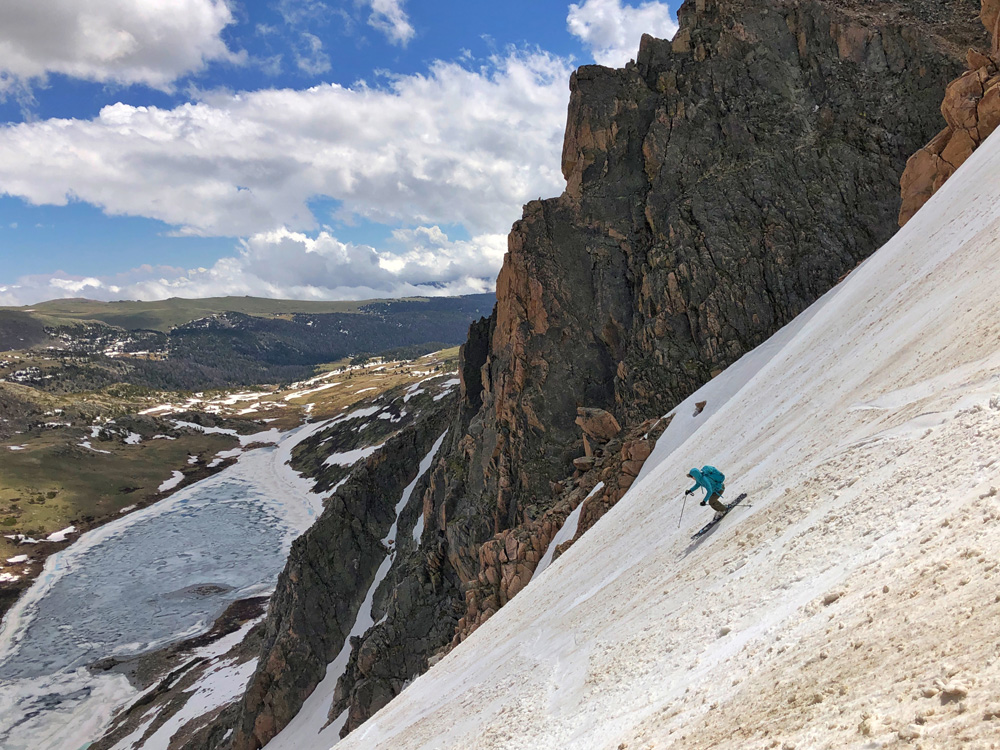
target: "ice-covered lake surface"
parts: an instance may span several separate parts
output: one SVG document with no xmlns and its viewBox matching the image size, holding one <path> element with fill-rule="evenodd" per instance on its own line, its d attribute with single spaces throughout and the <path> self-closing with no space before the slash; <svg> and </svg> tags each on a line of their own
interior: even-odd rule
<svg viewBox="0 0 1000 750">
<path fill-rule="evenodd" d="M 8 616 L 0 636 L 0 746 L 8 750 L 82 748 L 98 737 L 114 708 L 127 701 L 135 692 L 121 675 L 92 675 L 86 666 L 106 656 L 136 654 L 205 631 L 232 601 L 271 590 L 284 564 L 291 541 L 307 528 L 321 510 L 321 497 L 309 491 L 312 484 L 286 466 L 292 447 L 322 426 L 315 423 L 278 436 L 278 445 L 243 453 L 236 464 L 214 476 L 180 490 L 166 500 L 83 535 L 77 543 L 48 559 L 43 574 Z"/>
</svg>

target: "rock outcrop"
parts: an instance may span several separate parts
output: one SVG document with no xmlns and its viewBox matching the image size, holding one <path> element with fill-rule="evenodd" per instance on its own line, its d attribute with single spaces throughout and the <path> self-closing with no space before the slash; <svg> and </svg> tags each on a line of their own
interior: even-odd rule
<svg viewBox="0 0 1000 750">
<path fill-rule="evenodd" d="M 909 159 L 901 180 L 902 202 L 898 225 L 903 226 L 967 159 L 973 152 L 1000 124 L 1000 21 L 1000 0 L 982 0 L 981 19 L 993 38 L 988 52 L 972 49 L 968 50 L 967 61 L 969 70 L 947 87 L 940 109 L 948 126 Z"/>
<path fill-rule="evenodd" d="M 348 671 L 338 685 L 329 716 L 349 712 L 345 732 L 359 725 L 523 588 L 559 526 L 601 480 L 606 484 L 581 508 L 580 534 L 626 493 L 666 423 L 655 419 L 788 322 L 893 234 L 899 211 L 899 180 L 907 158 L 941 128 L 937 106 L 947 85 L 964 67 L 965 51 L 984 40 L 974 0 L 762 0 L 688 0 L 679 10 L 680 30 L 672 42 L 644 36 L 635 62 L 619 70 L 585 65 L 573 75 L 563 158 L 567 188 L 561 197 L 529 203 L 511 232 L 492 316 L 474 325 L 462 354 L 460 403 L 440 455 L 418 487 L 422 525 L 419 545 L 402 550 L 375 602 L 375 625 L 353 645 Z M 305 649 L 324 656 L 342 634 L 341 619 L 301 624 L 296 637 L 275 614 L 272 642 L 286 636 L 289 654 Z M 255 677 L 239 737 L 263 737 L 254 711 L 265 711 L 264 725 L 275 712 Z M 273 607 L 284 610 L 318 582 L 287 573 Z M 315 669 L 287 676 L 288 659 L 265 678 L 316 684 Z M 399 520 L 403 538 L 419 521 L 411 515 Z M 333 610 L 341 594 L 320 595 Z"/>
<path fill-rule="evenodd" d="M 265 745 L 293 718 L 344 644 L 365 596 L 387 552 L 382 542 L 395 518 L 395 506 L 407 485 L 416 479 L 417 466 L 448 425 L 449 400 L 390 439 L 383 448 L 352 473 L 351 478 L 332 495 L 314 526 L 295 541 L 270 603 L 259 664 L 233 720 L 235 726 L 230 746 L 236 750 L 255 750 Z M 313 450 L 321 450 L 324 432 L 313 439 Z M 300 463 L 309 457 L 299 456 Z"/>
<path fill-rule="evenodd" d="M 504 530 L 479 547 L 479 572 L 475 580 L 465 584 L 465 613 L 459 621 L 451 646 L 458 645 L 529 583 L 540 561 L 571 513 L 582 503 L 576 533 L 556 548 L 552 559 L 557 559 L 577 538 L 588 530 L 622 498 L 637 477 L 657 440 L 669 423 L 670 419 L 657 419 L 644 422 L 622 435 L 619 427 L 587 457 L 586 468 L 578 467 L 573 475 L 553 488 L 561 492 L 551 506 L 540 518 L 528 520 L 510 529 Z M 601 410 L 580 409 L 583 430 L 603 424 L 606 435 L 613 416 Z M 594 411 L 608 416 L 603 418 Z"/>
<path fill-rule="evenodd" d="M 463 613 L 451 644 L 465 637 L 526 583 L 555 529 L 595 481 L 594 438 L 579 428 L 600 410 L 628 430 L 670 408 L 791 319 L 894 233 L 899 209 L 898 181 L 908 156 L 941 127 L 936 107 L 948 81 L 962 69 L 966 48 L 982 42 L 974 0 L 857 3 L 849 0 L 696 1 L 680 7 L 681 30 L 672 42 L 644 37 L 635 63 L 618 70 L 586 65 L 573 75 L 562 164 L 568 187 L 562 197 L 529 203 L 511 232 L 493 315 L 474 327 L 464 353 L 462 403 L 444 456 L 432 470 L 424 500 L 425 544 L 432 543 L 439 590 Z M 369 650 L 364 637 L 354 653 L 366 652 L 367 673 L 345 678 L 337 694 L 351 712 L 348 731 L 380 707 L 387 694 L 413 676 L 390 665 L 401 650 L 426 634 L 411 625 L 425 608 L 441 608 L 440 602 L 409 598 L 396 604 L 373 634 L 380 647 Z M 580 529 L 587 529 L 624 494 L 650 444 L 631 446 L 605 488 L 582 509 Z M 422 656 L 425 665 L 450 646 L 443 642 Z"/>
</svg>

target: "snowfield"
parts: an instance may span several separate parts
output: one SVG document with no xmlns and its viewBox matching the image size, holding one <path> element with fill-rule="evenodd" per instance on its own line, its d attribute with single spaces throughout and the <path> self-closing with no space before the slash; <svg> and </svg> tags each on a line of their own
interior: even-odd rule
<svg viewBox="0 0 1000 750">
<path fill-rule="evenodd" d="M 322 510 L 323 496 L 312 492 L 314 481 L 299 474 L 288 463 L 295 445 L 329 424 L 317 421 L 281 434 L 277 446 L 240 450 L 239 460 L 227 469 L 175 491 L 169 498 L 84 533 L 74 544 L 47 558 L 42 574 L 9 612 L 0 631 L 0 746 L 5 750 L 81 750 L 104 733 L 117 710 L 139 699 L 124 675 L 90 670 L 86 666 L 109 655 L 129 656 L 203 633 L 233 600 L 270 592 L 285 561 L 293 539 L 310 526 Z M 142 731 L 120 747 L 167 748 L 168 735 L 189 719 L 237 698 L 255 667 L 253 663 L 237 663 L 204 650 L 197 655 L 216 659 L 183 710 L 139 746 Z M 41 540 L 21 539 L 25 543 L 65 542 L 78 532 L 72 525 Z M 188 595 L 188 590 L 207 585 L 214 590 Z"/>
<path fill-rule="evenodd" d="M 630 493 L 593 528 L 500 612 L 360 729 L 338 744 L 338 750 L 406 749 L 671 748 L 875 748 L 916 739 L 923 748 L 997 747 L 1000 712 L 1000 494 L 1000 244 L 1000 137 L 993 135 L 895 238 L 792 324 L 685 402 Z M 692 501 L 677 528 L 688 468 L 713 463 L 727 474 L 728 495 L 746 492 L 749 499 L 697 543 L 689 538 L 711 515 Z M 694 401 L 708 400 L 705 411 L 694 417 Z"/>
</svg>

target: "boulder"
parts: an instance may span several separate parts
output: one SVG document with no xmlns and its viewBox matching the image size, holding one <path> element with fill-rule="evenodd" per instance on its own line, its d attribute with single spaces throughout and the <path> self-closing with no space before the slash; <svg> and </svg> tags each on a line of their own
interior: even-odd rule
<svg viewBox="0 0 1000 750">
<path fill-rule="evenodd" d="M 971 155 L 974 151 L 1000 124 L 1000 56 L 997 43 L 1000 0 L 983 0 L 980 18 L 993 39 L 991 56 L 974 48 L 967 52 L 968 70 L 947 86 L 940 111 L 949 126 L 911 157 L 901 178 L 901 202 L 899 223 L 902 227 Z"/>
<path fill-rule="evenodd" d="M 611 413 L 602 409 L 579 407 L 577 411 L 577 417 L 575 422 L 582 430 L 586 436 L 599 441 L 605 442 L 614 438 L 621 432 L 621 427 L 615 417 Z"/>
</svg>

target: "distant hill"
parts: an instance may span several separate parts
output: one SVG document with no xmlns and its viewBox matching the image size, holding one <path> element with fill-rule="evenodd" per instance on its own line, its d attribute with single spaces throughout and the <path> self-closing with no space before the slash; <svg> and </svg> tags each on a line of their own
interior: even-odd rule
<svg viewBox="0 0 1000 750">
<path fill-rule="evenodd" d="M 375 304 L 398 310 L 404 305 L 412 305 L 411 309 L 434 310 L 477 310 L 485 307 L 488 315 L 495 298 L 493 293 L 457 297 L 429 298 L 424 297 L 398 300 L 336 301 L 314 301 L 286 300 L 252 297 L 220 297 L 196 299 L 174 298 L 156 301 L 127 301 L 105 302 L 79 298 L 54 300 L 19 308 L 0 308 L 0 316 L 7 311 L 25 313 L 49 326 L 86 322 L 99 322 L 129 330 L 139 329 L 165 331 L 198 319 L 229 312 L 259 317 L 282 317 L 294 314 L 359 313 Z"/>
<path fill-rule="evenodd" d="M 31 348 L 48 340 L 43 322 L 29 313 L 22 312 L 9 308 L 0 308 L 0 351 Z"/>
<path fill-rule="evenodd" d="M 410 358 L 465 341 L 471 322 L 490 314 L 496 298 L 493 294 L 348 302 L 308 302 L 239 297 L 151 302 L 97 302 L 89 300 L 57 300 L 25 308 L 0 308 L 0 351 L 46 347 L 42 361 L 8 363 L 8 376 L 51 392 L 85 391 L 120 383 L 174 390 L 193 390 L 289 381 L 306 376 L 320 363 L 392 353 Z M 23 368 L 19 376 L 13 368 Z"/>
</svg>

